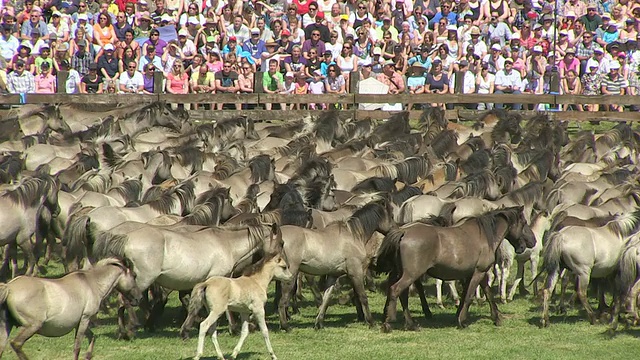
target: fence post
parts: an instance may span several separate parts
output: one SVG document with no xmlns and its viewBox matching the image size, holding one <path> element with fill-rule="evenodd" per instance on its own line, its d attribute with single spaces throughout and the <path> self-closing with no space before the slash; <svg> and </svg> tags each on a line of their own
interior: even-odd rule
<svg viewBox="0 0 640 360">
<path fill-rule="evenodd" d="M 264 73 L 259 71 L 257 71 L 254 76 L 254 92 L 258 94 L 262 94 L 264 93 L 263 84 L 263 79 Z M 258 96 L 258 102 L 256 105 L 257 108 L 262 108 L 262 101 L 260 96 Z"/>
<path fill-rule="evenodd" d="M 66 85 L 68 78 L 69 72 L 64 70 L 61 70 L 57 72 L 56 81 L 56 93 L 66 93 Z"/>
<path fill-rule="evenodd" d="M 551 95 L 559 95 L 560 93 L 560 81 L 559 72 L 557 66 L 552 66 L 551 71 L 551 73 L 549 81 L 549 92 Z M 554 105 L 553 103 L 554 110 L 559 110 L 559 107 L 554 96 Z"/>
<path fill-rule="evenodd" d="M 162 86 L 163 84 L 164 76 L 162 72 L 160 71 L 155 71 L 154 74 L 154 93 L 157 94 L 162 94 L 163 92 Z"/>
</svg>

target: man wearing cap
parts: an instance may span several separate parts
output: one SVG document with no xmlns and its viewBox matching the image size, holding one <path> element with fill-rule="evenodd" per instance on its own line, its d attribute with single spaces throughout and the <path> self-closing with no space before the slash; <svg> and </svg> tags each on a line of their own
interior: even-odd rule
<svg viewBox="0 0 640 360">
<path fill-rule="evenodd" d="M 36 74 L 39 74 L 41 69 L 42 64 L 46 62 L 47 63 L 49 64 L 50 68 L 53 66 L 53 60 L 51 57 L 51 50 L 49 46 L 45 45 L 40 48 L 40 54 L 35 58 L 34 62 L 36 69 Z"/>
<path fill-rule="evenodd" d="M 504 69 L 504 65 L 505 61 L 504 57 L 502 55 L 502 47 L 498 44 L 493 44 L 491 47 L 491 53 L 486 55 L 482 60 L 484 63 L 488 64 L 489 68 L 489 72 L 492 74 L 497 74 L 498 71 Z"/>
<path fill-rule="evenodd" d="M 189 32 L 185 29 L 181 29 L 178 32 L 178 39 L 177 44 L 179 48 L 180 52 L 180 57 L 184 64 L 187 68 L 192 63 L 193 59 L 197 53 L 196 47 L 193 41 L 189 37 Z"/>
<path fill-rule="evenodd" d="M 432 60 L 430 56 L 429 55 L 429 48 L 423 45 L 419 50 L 419 54 L 418 52 L 417 55 L 413 57 L 408 60 L 408 66 L 412 66 L 416 63 L 420 63 L 422 68 L 424 68 L 427 73 L 431 68 L 432 64 Z"/>
<path fill-rule="evenodd" d="M 93 63 L 94 57 L 87 48 L 88 46 L 86 40 L 80 40 L 76 43 L 78 50 L 71 56 L 71 66 L 78 71 L 81 76 L 86 76 L 89 72 L 89 65 Z M 93 48 L 89 46 L 90 50 Z"/>
<path fill-rule="evenodd" d="M 520 73 L 517 71 L 513 70 L 513 59 L 507 58 L 504 62 L 504 69 L 497 71 L 495 81 L 495 94 L 520 94 L 522 87 L 522 79 Z M 522 106 L 521 104 L 512 104 L 512 110 L 521 110 Z M 497 102 L 494 106 L 498 109 L 502 109 L 505 105 Z"/>
<path fill-rule="evenodd" d="M 243 24 L 243 17 L 240 15 L 236 15 L 233 20 L 233 22 L 227 29 L 227 36 L 236 38 L 239 44 L 242 44 L 251 37 L 250 30 L 247 26 Z"/>
<path fill-rule="evenodd" d="M 157 55 L 157 51 L 154 45 L 149 45 L 147 48 L 147 54 L 140 58 L 138 70 L 141 74 L 149 63 L 153 63 L 156 69 L 163 72 L 164 68 L 161 57 Z"/>
<path fill-rule="evenodd" d="M 105 81 L 113 81 L 117 80 L 119 76 L 118 67 L 118 59 L 114 55 L 115 51 L 115 47 L 111 44 L 106 44 L 104 48 L 104 52 L 98 59 L 97 63 L 98 67 L 98 71 L 101 75 Z"/>
<path fill-rule="evenodd" d="M 270 54 L 267 50 L 265 41 L 261 40 L 260 35 L 260 30 L 257 28 L 252 28 L 250 32 L 251 34 L 251 38 L 245 41 L 242 45 L 242 51 L 249 53 L 256 65 L 260 67 L 263 56 L 265 57 Z"/>
<path fill-rule="evenodd" d="M 481 33 L 479 27 L 473 26 L 469 32 L 471 39 L 469 42 L 464 43 L 464 48 L 466 49 L 473 46 L 473 51 L 474 55 L 478 56 L 478 58 L 482 58 L 488 53 L 488 49 L 486 43 L 480 39 Z"/>
<path fill-rule="evenodd" d="M 11 25 L 5 24 L 0 25 L 0 55 L 7 63 L 10 62 L 14 55 L 17 54 L 18 48 L 20 44 L 19 40 L 11 33 L 12 29 Z"/>
<path fill-rule="evenodd" d="M 41 14 L 40 10 L 33 9 L 30 13 L 28 21 L 23 22 L 21 29 L 21 40 L 32 40 L 32 32 L 37 29 L 39 32 L 40 38 L 47 41 L 49 33 L 47 25 L 41 18 Z"/>
<path fill-rule="evenodd" d="M 309 36 L 315 31 L 320 31 L 320 39 L 327 44 L 330 40 L 330 35 L 331 33 L 328 27 L 323 23 L 325 17 L 323 12 L 319 11 L 315 18 L 315 22 L 308 25 L 304 28 L 305 33 L 305 37 Z"/>
<path fill-rule="evenodd" d="M 377 80 L 389 86 L 388 94 L 397 94 L 405 92 L 405 84 L 404 80 L 400 74 L 395 71 L 395 64 L 392 60 L 387 60 L 384 64 L 383 68 L 383 72 L 377 76 Z"/>
<path fill-rule="evenodd" d="M 617 61 L 613 61 L 609 66 L 609 73 L 602 78 L 601 89 L 601 93 L 604 95 L 625 95 L 627 86 L 626 81 L 620 74 L 620 63 Z M 618 111 L 622 112 L 624 110 L 624 106 L 615 104 L 612 104 L 608 106 L 610 111 Z"/>
<path fill-rule="evenodd" d="M 476 83 L 475 75 L 469 70 L 469 62 L 464 58 L 456 64 L 458 70 L 453 72 L 449 82 L 449 90 L 450 94 L 471 94 L 475 93 Z M 475 109 L 478 104 L 468 104 L 462 103 L 461 105 L 469 109 Z M 451 104 L 447 104 L 447 107 L 453 109 L 453 106 L 448 106 Z"/>
<path fill-rule="evenodd" d="M 594 3 L 590 3 L 587 7 L 587 13 L 579 18 L 584 25 L 585 26 L 585 30 L 591 32 L 595 32 L 602 24 L 602 19 L 597 10 L 597 5 Z"/>
<path fill-rule="evenodd" d="M 512 33 L 508 26 L 499 16 L 497 12 L 492 12 L 489 24 L 487 28 L 487 32 L 490 43 L 499 43 L 503 48 L 507 41 L 511 39 Z"/>
<path fill-rule="evenodd" d="M 34 76 L 30 72 L 25 70 L 25 62 L 19 58 L 15 63 L 15 70 L 7 75 L 7 89 L 9 93 L 14 94 L 35 93 L 35 81 Z"/>
</svg>

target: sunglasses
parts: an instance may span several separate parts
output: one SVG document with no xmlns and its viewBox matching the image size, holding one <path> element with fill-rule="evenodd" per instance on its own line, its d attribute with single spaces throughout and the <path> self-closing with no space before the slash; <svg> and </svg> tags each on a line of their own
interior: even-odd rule
<svg viewBox="0 0 640 360">
<path fill-rule="evenodd" d="M 357 7 L 360 9 L 366 9 L 366 7 L 362 6 Z"/>
<path fill-rule="evenodd" d="M 327 71 L 331 72 L 336 72 L 336 70 L 334 69 L 331 69 Z"/>
<path fill-rule="evenodd" d="M 150 34 L 150 36 L 159 36 L 159 34 Z"/>
<path fill-rule="evenodd" d="M 351 47 L 349 46 L 345 46 L 344 49 L 351 49 Z"/>
<path fill-rule="evenodd" d="M 150 71 L 155 71 L 155 68 L 153 67 L 151 67 L 146 70 Z"/>
<path fill-rule="evenodd" d="M 311 35 L 313 36 L 320 36 L 320 34 L 315 33 L 313 34 Z"/>
<path fill-rule="evenodd" d="M 231 66 L 229 65 L 224 65 L 223 68 L 231 68 Z"/>
<path fill-rule="evenodd" d="M 23 68 L 24 66 L 24 64 L 16 64 L 16 67 L 19 68 Z"/>
<path fill-rule="evenodd" d="M 128 66 L 128 69 L 134 69 L 137 67 L 135 66 Z M 97 69 L 92 69 L 95 70 Z"/>
<path fill-rule="evenodd" d="M 243 70 L 251 70 L 251 68 L 249 67 L 243 67 Z"/>
</svg>

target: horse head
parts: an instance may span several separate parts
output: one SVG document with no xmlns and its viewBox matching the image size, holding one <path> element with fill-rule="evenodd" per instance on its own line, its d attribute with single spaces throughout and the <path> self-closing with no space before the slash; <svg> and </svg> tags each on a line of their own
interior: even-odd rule
<svg viewBox="0 0 640 360">
<path fill-rule="evenodd" d="M 394 216 L 393 202 L 391 199 L 389 194 L 385 194 L 382 199 L 378 201 L 382 208 L 381 218 L 378 222 L 378 226 L 376 230 L 386 236 L 390 231 L 399 228 L 395 221 Z"/>
<path fill-rule="evenodd" d="M 536 245 L 536 240 L 532 230 L 531 229 L 525 219 L 524 210 L 524 206 L 520 206 L 511 208 L 503 210 L 507 218 L 508 229 L 505 237 L 513 246 L 517 254 L 524 252 L 528 248 L 532 248 Z"/>
<path fill-rule="evenodd" d="M 132 262 L 128 258 L 124 258 L 121 260 L 117 260 L 114 264 L 121 268 L 123 271 L 122 275 L 118 279 L 116 285 L 116 289 L 130 302 L 132 306 L 136 306 L 142 298 L 143 296 L 142 292 L 138 286 L 136 280 L 136 274 L 134 271 L 134 266 Z"/>
</svg>

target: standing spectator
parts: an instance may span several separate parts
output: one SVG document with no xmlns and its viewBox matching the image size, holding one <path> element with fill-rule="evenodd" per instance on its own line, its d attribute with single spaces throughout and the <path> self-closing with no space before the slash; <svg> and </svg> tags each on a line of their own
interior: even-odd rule
<svg viewBox="0 0 640 360">
<path fill-rule="evenodd" d="M 91 64 L 95 64 L 92 57 L 87 50 L 87 42 L 84 40 L 79 40 L 76 44 L 78 49 L 73 55 L 71 59 L 71 63 L 72 67 L 78 71 L 80 75 L 84 76 L 89 73 L 89 67 Z"/>
<path fill-rule="evenodd" d="M 426 79 L 424 75 L 425 69 L 422 63 L 418 62 L 414 62 L 412 66 L 409 68 L 406 86 L 409 94 L 421 94 L 425 92 L 425 83 Z M 413 101 L 407 104 L 407 110 L 413 110 L 414 105 Z"/>
<path fill-rule="evenodd" d="M 440 94 L 449 94 L 449 79 L 447 74 L 443 70 L 443 65 L 441 61 L 437 60 L 434 61 L 430 71 L 426 76 L 425 87 L 425 93 Z M 444 108 L 444 103 L 432 103 L 431 106 Z"/>
<path fill-rule="evenodd" d="M 231 69 L 233 64 L 229 61 L 225 61 L 223 65 L 223 69 L 215 74 L 216 93 L 236 93 L 239 91 L 238 80 L 238 74 Z M 218 106 L 218 110 L 222 110 L 224 105 L 221 102 Z M 238 108 L 237 103 L 235 106 L 237 111 Z"/>
<path fill-rule="evenodd" d="M 60 70 L 68 72 L 67 79 L 65 86 L 65 90 L 67 94 L 74 94 L 80 92 L 80 86 L 81 78 L 79 73 L 75 69 L 71 68 L 70 64 L 68 60 L 62 60 L 60 64 Z"/>
<path fill-rule="evenodd" d="M 104 48 L 104 54 L 97 59 L 98 70 L 105 81 L 113 81 L 117 80 L 119 76 L 119 72 L 118 59 L 114 56 L 115 50 L 114 46 L 111 44 L 106 44 Z"/>
<path fill-rule="evenodd" d="M 89 94 L 103 93 L 103 83 L 97 71 L 97 64 L 91 63 L 88 67 L 88 73 L 82 78 L 80 86 L 80 92 L 83 93 L 91 93 Z"/>
<path fill-rule="evenodd" d="M 601 93 L 604 95 L 624 95 L 627 87 L 626 80 L 620 76 L 619 69 L 620 71 L 620 65 L 616 60 L 609 65 L 609 73 L 602 78 L 601 87 Z M 609 111 L 615 111 L 622 112 L 625 108 L 621 105 L 615 104 L 611 104 L 607 106 Z"/>
<path fill-rule="evenodd" d="M 454 94 L 458 93 L 465 94 L 472 94 L 476 92 L 476 80 L 474 75 L 469 69 L 469 65 L 468 60 L 464 59 L 459 61 L 458 65 L 459 71 L 453 72 L 449 82 L 449 93 Z M 475 104 L 460 104 L 463 106 L 470 109 L 477 107 Z M 461 92 L 458 92 L 457 85 L 459 84 L 461 87 Z"/>
<path fill-rule="evenodd" d="M 52 94 L 56 92 L 56 78 L 51 72 L 51 65 L 47 62 L 43 62 L 40 68 L 41 70 L 39 74 L 34 78 L 35 88 L 35 93 L 46 94 Z"/>
<path fill-rule="evenodd" d="M 581 82 L 583 91 L 582 95 L 599 95 L 600 92 L 601 76 L 598 72 L 599 67 L 597 62 L 590 60 L 587 66 L 588 72 L 582 75 Z M 584 104 L 584 111 L 599 111 L 599 104 Z"/>
<path fill-rule="evenodd" d="M 504 64 L 505 68 L 496 73 L 495 84 L 495 94 L 520 94 L 522 87 L 522 79 L 520 73 L 513 70 L 513 59 L 507 57 Z M 517 110 L 521 110 L 522 106 L 521 104 L 512 104 L 512 109 Z M 503 109 L 504 104 L 498 103 L 494 105 L 498 109 Z"/>
<path fill-rule="evenodd" d="M 280 90 L 279 93 L 283 95 L 283 98 L 286 98 L 287 95 L 291 95 L 295 93 L 296 86 L 294 81 L 295 75 L 291 72 L 287 72 L 284 77 L 284 81 Z M 293 110 L 295 104 L 280 103 L 281 110 Z"/>
<path fill-rule="evenodd" d="M 22 59 L 18 59 L 15 63 L 15 68 L 12 72 L 7 75 L 7 91 L 12 94 L 16 94 L 35 93 L 35 80 L 33 74 L 30 72 L 25 70 L 25 63 Z"/>
<path fill-rule="evenodd" d="M 322 74 L 320 69 L 317 69 L 312 72 L 312 77 L 308 85 L 308 89 L 310 94 L 324 94 L 325 90 L 325 86 L 323 80 Z M 315 110 L 316 108 L 320 110 L 325 110 L 325 104 L 321 104 L 309 103 L 309 109 Z"/>
<path fill-rule="evenodd" d="M 169 72 L 166 78 L 166 89 L 167 93 L 174 94 L 185 94 L 189 93 L 189 78 L 180 59 L 174 61 L 171 72 Z"/>
<path fill-rule="evenodd" d="M 124 93 L 141 93 L 144 88 L 144 80 L 142 74 L 137 70 L 138 66 L 135 62 L 132 61 L 127 64 L 127 70 L 121 74 L 120 79 L 119 92 Z M 158 70 L 158 67 L 154 65 L 154 70 Z"/>
<path fill-rule="evenodd" d="M 358 71 L 358 58 L 353 53 L 352 44 L 346 44 L 343 48 L 342 53 L 336 60 L 337 65 L 341 69 L 341 73 L 347 83 L 349 82 L 351 72 Z"/>
<path fill-rule="evenodd" d="M 254 75 L 253 68 L 250 64 L 246 63 L 241 65 L 241 71 L 243 71 L 239 75 L 238 81 L 240 93 L 254 93 Z"/>
<path fill-rule="evenodd" d="M 491 74 L 489 70 L 488 64 L 483 64 L 478 67 L 478 71 L 476 75 L 477 94 L 494 94 L 495 79 L 495 75 Z M 493 103 L 478 103 L 478 110 L 489 110 L 493 108 Z"/>
<path fill-rule="evenodd" d="M 303 95 L 308 93 L 309 91 L 309 83 L 307 82 L 305 77 L 301 75 L 298 75 L 296 79 L 295 88 L 294 94 L 299 95 Z M 294 104 L 294 108 L 298 110 L 304 105 L 302 104 Z"/>
<path fill-rule="evenodd" d="M 35 8 L 30 11 L 28 21 L 23 21 L 21 28 L 21 39 L 26 40 L 31 40 L 33 35 L 32 34 L 36 29 L 42 40 L 48 40 L 49 36 L 49 33 L 47 25 L 42 19 L 40 10 Z"/>
</svg>

